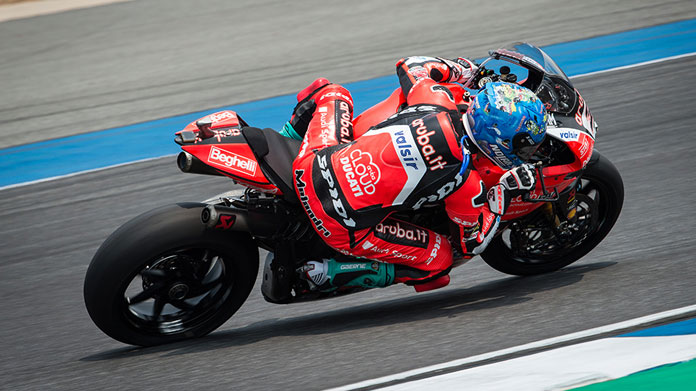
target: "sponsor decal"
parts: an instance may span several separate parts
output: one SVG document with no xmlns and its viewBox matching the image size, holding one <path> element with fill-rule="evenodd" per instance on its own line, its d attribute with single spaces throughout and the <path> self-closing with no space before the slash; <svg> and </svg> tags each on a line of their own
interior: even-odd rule
<svg viewBox="0 0 696 391">
<path fill-rule="evenodd" d="M 414 246 L 422 248 L 427 248 L 429 237 L 428 231 L 422 228 L 406 223 L 398 221 L 392 222 L 384 222 L 377 225 L 374 230 L 375 237 L 379 238 L 388 242 L 393 243 L 410 246 Z"/>
<path fill-rule="evenodd" d="M 543 194 L 535 190 L 528 192 L 528 197 L 530 200 L 534 200 L 539 198 L 543 196 Z M 522 200 L 522 195 L 520 195 L 513 198 L 511 198 L 511 203 L 524 203 L 523 198 Z"/>
<path fill-rule="evenodd" d="M 489 190 L 488 195 L 488 201 L 489 209 L 494 213 L 499 215 L 503 215 L 505 211 L 504 198 L 504 190 L 502 185 L 496 185 Z"/>
<path fill-rule="evenodd" d="M 239 136 L 241 133 L 240 129 L 236 128 L 232 128 L 228 129 L 218 130 L 213 130 L 214 136 L 215 137 L 219 143 L 223 137 L 226 137 Z"/>
<path fill-rule="evenodd" d="M 506 167 L 510 167 L 514 164 L 510 161 L 497 144 L 490 144 L 488 145 L 491 150 L 493 154 L 493 159 L 497 161 L 500 165 Z"/>
<path fill-rule="evenodd" d="M 352 99 L 348 96 L 339 91 L 331 91 L 321 96 L 318 100 L 318 101 L 322 101 L 326 98 L 333 97 L 337 98 L 342 99 L 352 104 Z"/>
<path fill-rule="evenodd" d="M 376 189 L 375 185 L 381 180 L 381 173 L 378 167 L 373 161 L 372 155 L 359 149 L 356 149 L 351 151 L 349 156 L 340 157 L 340 162 L 351 190 L 355 197 L 359 197 L 365 194 L 373 195 Z"/>
<path fill-rule="evenodd" d="M 338 101 L 338 108 L 336 116 L 338 117 L 338 121 L 340 124 L 340 143 L 350 143 L 353 139 L 353 126 L 351 121 L 350 108 L 347 102 L 343 101 Z"/>
<path fill-rule="evenodd" d="M 548 128 L 547 133 L 557 138 L 567 142 L 576 142 L 579 140 L 581 132 L 580 130 L 572 128 Z"/>
<path fill-rule="evenodd" d="M 362 263 L 356 263 L 350 264 L 344 263 L 339 266 L 339 270 L 343 271 L 354 270 L 363 270 L 367 269 L 368 264 Z"/>
<path fill-rule="evenodd" d="M 347 227 L 356 227 L 356 222 L 350 217 L 349 217 L 346 209 L 339 197 L 339 193 L 336 187 L 336 182 L 333 177 L 333 176 L 328 168 L 327 154 L 324 154 L 317 156 L 317 160 L 322 178 L 326 181 L 334 210 L 342 219 L 343 224 Z"/>
<path fill-rule="evenodd" d="M 478 221 L 471 221 L 465 220 L 461 218 L 454 216 L 451 220 L 458 224 L 464 226 L 472 226 L 478 224 Z"/>
<path fill-rule="evenodd" d="M 447 182 L 443 186 L 438 189 L 436 193 L 425 197 L 422 197 L 414 204 L 413 209 L 416 210 L 420 208 L 425 202 L 435 202 L 443 199 L 453 192 L 457 188 L 462 184 L 463 180 L 462 174 L 457 174 L 452 181 Z"/>
<path fill-rule="evenodd" d="M 316 110 L 320 115 L 320 130 L 321 128 L 320 137 L 321 141 L 324 148 L 334 144 L 331 142 L 332 134 L 335 134 L 335 123 L 329 120 L 328 111 L 327 107 L 320 107 Z"/>
<path fill-rule="evenodd" d="M 207 117 L 207 119 L 214 123 L 222 121 L 228 119 L 236 119 L 237 117 L 235 113 L 228 111 L 223 111 L 223 112 L 211 114 Z"/>
<path fill-rule="evenodd" d="M 577 94 L 578 98 L 578 108 L 575 114 L 575 119 L 578 124 L 588 131 L 589 134 L 594 140 L 596 132 L 596 123 L 581 95 L 575 90 Z"/>
<path fill-rule="evenodd" d="M 363 249 L 368 250 L 375 254 L 379 254 L 384 255 L 390 254 L 390 250 L 385 248 L 383 249 L 378 247 L 369 241 L 364 241 L 366 242 L 362 245 Z M 397 258 L 410 260 L 414 261 L 418 258 L 415 256 L 403 254 L 395 250 L 391 250 L 391 256 Z M 376 262 L 372 264 L 373 270 L 377 271 L 380 265 Z"/>
<path fill-rule="evenodd" d="M 583 142 L 579 151 L 582 161 L 582 167 L 585 168 L 590 159 L 592 155 L 591 146 L 591 142 L 589 137 L 584 137 Z"/>
<path fill-rule="evenodd" d="M 530 210 L 527 208 L 523 208 L 525 209 L 522 209 L 514 211 L 510 211 L 506 212 L 506 217 L 528 213 Z"/>
<path fill-rule="evenodd" d="M 396 147 L 398 153 L 403 167 L 408 167 L 414 170 L 418 171 L 420 168 L 418 162 L 419 161 L 418 156 L 416 152 L 412 137 L 409 132 L 409 136 L 408 139 L 404 130 L 399 130 L 394 133 L 394 143 Z"/>
<path fill-rule="evenodd" d="M 578 131 L 566 130 L 568 131 L 563 131 L 559 133 L 559 135 L 562 139 L 572 141 L 577 141 L 579 138 L 579 133 Z"/>
<path fill-rule="evenodd" d="M 442 242 L 441 236 L 436 234 L 434 246 L 431 252 L 429 258 L 425 261 L 426 265 L 429 265 L 437 256 L 441 246 Z"/>
<path fill-rule="evenodd" d="M 306 194 L 305 187 L 306 189 L 306 183 L 301 179 L 306 171 L 298 168 L 295 172 L 295 184 L 298 191 L 299 196 L 300 200 L 310 219 L 314 225 L 317 232 L 321 233 L 325 237 L 331 237 L 331 232 L 323 225 L 323 221 L 316 216 L 314 212 L 313 212 L 309 203 L 309 198 Z"/>
<path fill-rule="evenodd" d="M 583 140 L 583 142 L 579 151 L 581 157 L 585 157 L 586 154 L 589 150 L 589 140 L 586 136 Z"/>
<path fill-rule="evenodd" d="M 397 258 L 406 259 L 411 261 L 415 261 L 417 258 L 418 257 L 414 256 L 403 254 L 397 251 L 398 250 L 393 250 L 391 255 Z"/>
<path fill-rule="evenodd" d="M 477 240 L 479 243 L 483 243 L 485 238 L 486 238 L 486 234 L 494 233 L 493 226 L 495 221 L 499 217 L 494 214 L 490 213 L 485 217 L 478 237 Z M 495 228 L 497 229 L 497 225 Z"/>
<path fill-rule="evenodd" d="M 225 167 L 251 176 L 255 176 L 258 163 L 254 160 L 213 146 L 210 151 L 208 158 L 208 162 L 215 165 Z"/>
<path fill-rule="evenodd" d="M 379 248 L 374 244 L 366 240 L 363 244 L 362 246 L 364 250 L 368 250 L 376 254 L 387 254 L 389 253 L 389 249 L 383 249 Z"/>
<path fill-rule="evenodd" d="M 234 224 L 236 220 L 236 215 L 224 215 L 224 214 L 219 216 L 218 223 L 214 228 L 217 229 L 221 229 L 226 230 L 232 227 Z"/>
<path fill-rule="evenodd" d="M 433 130 L 428 131 L 423 119 L 417 119 L 411 122 L 411 125 L 415 130 L 418 136 L 416 138 L 421 150 L 421 155 L 426 161 L 431 171 L 434 171 L 438 169 L 443 169 L 447 163 L 443 159 L 442 154 L 435 157 L 431 156 L 436 153 L 435 147 L 432 146 L 429 138 L 437 133 Z"/>
<path fill-rule="evenodd" d="M 438 107 L 434 106 L 426 105 L 417 105 L 413 106 L 409 106 L 403 110 L 389 117 L 390 119 L 394 118 L 399 115 L 415 113 L 424 113 L 433 112 L 438 110 Z"/>
</svg>

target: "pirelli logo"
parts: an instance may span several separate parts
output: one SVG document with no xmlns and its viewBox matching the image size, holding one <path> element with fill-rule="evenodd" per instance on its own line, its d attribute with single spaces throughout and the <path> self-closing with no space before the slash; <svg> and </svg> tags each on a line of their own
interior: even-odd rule
<svg viewBox="0 0 696 391">
<path fill-rule="evenodd" d="M 221 149 L 216 147 L 212 147 L 208 159 L 209 163 L 236 171 L 251 176 L 255 176 L 258 164 L 255 160 L 227 151 Z"/>
</svg>

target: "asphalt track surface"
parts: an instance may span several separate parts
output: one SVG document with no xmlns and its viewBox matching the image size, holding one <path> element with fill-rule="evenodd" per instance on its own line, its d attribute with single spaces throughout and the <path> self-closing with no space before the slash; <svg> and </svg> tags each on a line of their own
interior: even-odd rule
<svg viewBox="0 0 696 391">
<path fill-rule="evenodd" d="M 492 351 L 688 305 L 696 301 L 694 257 L 696 218 L 692 200 L 696 185 L 692 179 L 696 141 L 690 136 L 696 116 L 693 102 L 695 56 L 659 64 L 575 79 L 574 84 L 583 94 L 600 126 L 596 147 L 616 164 L 625 181 L 626 197 L 623 214 L 609 237 L 595 250 L 573 266 L 550 275 L 527 278 L 510 277 L 496 272 L 477 259 L 454 271 L 450 287 L 424 294 L 415 294 L 410 287 L 397 286 L 328 301 L 281 306 L 264 303 L 257 286 L 247 302 L 231 320 L 207 338 L 150 349 L 132 348 L 109 339 L 92 325 L 82 303 L 82 281 L 89 260 L 108 233 L 138 213 L 173 201 L 198 200 L 229 189 L 229 183 L 222 178 L 180 174 L 171 158 L 137 164 L 0 191 L 0 300 L 0 389 L 96 389 L 321 389 Z M 637 16 L 632 26 L 622 26 L 616 13 L 586 10 L 618 22 L 610 28 L 622 29 L 654 24 Z M 78 16 L 123 6 L 122 4 L 44 17 L 46 21 Z M 132 112 L 109 108 L 119 125 L 130 122 Z M 688 1 L 671 4 L 685 16 L 693 6 Z M 390 46 L 388 64 L 407 49 L 402 41 L 400 52 Z M 302 73 L 294 83 L 301 84 L 314 75 Z M 574 25 L 577 34 L 596 35 Z M 570 39 L 566 37 L 538 43 L 545 44 Z M 34 24 L 38 17 L 23 21 Z"/>
</svg>

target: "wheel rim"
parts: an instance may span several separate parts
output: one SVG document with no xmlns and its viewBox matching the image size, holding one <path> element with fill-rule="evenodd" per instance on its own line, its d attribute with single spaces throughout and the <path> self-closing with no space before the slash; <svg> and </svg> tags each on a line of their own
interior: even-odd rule
<svg viewBox="0 0 696 391">
<path fill-rule="evenodd" d="M 121 297 L 122 314 L 136 328 L 145 333 L 163 335 L 185 333 L 205 323 L 219 310 L 231 293 L 234 283 L 232 270 L 227 267 L 222 254 L 211 249 L 195 248 L 188 248 L 164 254 L 146 265 L 136 273 L 123 290 Z"/>
<path fill-rule="evenodd" d="M 514 261 L 528 265 L 541 265 L 557 262 L 575 250 L 582 244 L 594 236 L 597 232 L 601 231 L 607 222 L 608 211 L 610 207 L 610 198 L 607 193 L 606 185 L 594 178 L 589 177 L 580 179 L 576 194 L 578 200 L 577 211 L 578 217 L 576 223 L 563 225 L 563 232 L 568 236 L 560 237 L 555 233 L 550 221 L 540 211 L 523 220 L 514 222 L 507 227 L 501 235 L 502 242 Z"/>
</svg>

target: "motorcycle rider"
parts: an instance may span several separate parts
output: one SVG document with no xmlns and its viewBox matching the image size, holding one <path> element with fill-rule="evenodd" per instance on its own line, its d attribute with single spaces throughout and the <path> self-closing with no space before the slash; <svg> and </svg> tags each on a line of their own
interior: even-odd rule
<svg viewBox="0 0 696 391">
<path fill-rule="evenodd" d="M 318 79 L 298 94 L 298 102 L 291 119 L 280 132 L 303 141 L 293 165 L 293 178 L 296 191 L 316 231 L 328 245 L 343 254 L 362 259 L 351 262 L 340 262 L 333 259 L 311 260 L 298 270 L 313 290 L 329 291 L 344 287 L 382 287 L 401 282 L 414 286 L 418 292 L 447 286 L 453 261 L 453 248 L 447 236 L 391 217 L 394 211 L 418 209 L 443 200 L 448 217 L 459 226 L 459 243 L 466 259 L 483 251 L 493 237 L 511 199 L 535 188 L 536 178 L 532 166 L 526 162 L 545 138 L 546 112 L 543 104 L 530 90 L 512 83 L 489 82 L 468 107 L 457 107 L 451 91 L 438 83 L 465 82 L 475 74 L 478 66 L 463 57 L 453 60 L 420 56 L 401 59 L 397 64 L 397 73 L 407 106 L 357 139 L 353 138 L 353 99 L 343 86 Z M 487 189 L 471 162 L 481 154 L 505 170 L 497 185 Z"/>
</svg>

